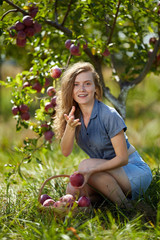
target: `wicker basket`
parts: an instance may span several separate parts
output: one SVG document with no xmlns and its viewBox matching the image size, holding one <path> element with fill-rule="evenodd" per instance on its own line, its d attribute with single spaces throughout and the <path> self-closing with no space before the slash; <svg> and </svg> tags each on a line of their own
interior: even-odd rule
<svg viewBox="0 0 160 240">
<path fill-rule="evenodd" d="M 40 203 L 40 199 L 42 194 L 43 189 L 47 182 L 48 182 L 53 179 L 61 177 L 70 177 L 70 175 L 66 175 L 62 174 L 60 175 L 56 175 L 49 178 L 45 180 L 41 187 L 39 191 L 38 198 L 39 206 L 39 210 L 44 213 L 50 214 L 51 215 L 56 216 L 60 218 L 63 218 L 71 212 L 71 214 L 75 216 L 77 214 L 80 212 L 89 212 L 91 208 L 89 207 L 78 207 L 78 204 L 75 202 L 72 207 L 63 207 L 57 208 L 50 206 L 46 207 L 44 206 Z"/>
</svg>

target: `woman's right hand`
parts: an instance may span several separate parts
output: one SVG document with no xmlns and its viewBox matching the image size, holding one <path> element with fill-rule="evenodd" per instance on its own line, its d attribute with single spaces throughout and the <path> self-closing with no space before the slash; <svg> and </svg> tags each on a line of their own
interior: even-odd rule
<svg viewBox="0 0 160 240">
<path fill-rule="evenodd" d="M 75 128 L 79 125 L 81 125 L 81 123 L 79 119 L 75 119 L 74 113 L 75 111 L 75 106 L 72 106 L 72 108 L 69 114 L 70 115 L 64 114 L 64 116 L 68 126 L 72 127 L 70 128 Z"/>
</svg>

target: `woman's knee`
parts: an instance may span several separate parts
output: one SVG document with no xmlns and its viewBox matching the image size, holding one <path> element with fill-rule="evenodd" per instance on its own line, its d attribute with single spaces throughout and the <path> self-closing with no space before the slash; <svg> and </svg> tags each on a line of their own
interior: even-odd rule
<svg viewBox="0 0 160 240">
<path fill-rule="evenodd" d="M 81 161 L 78 167 L 78 171 L 85 170 L 86 170 L 89 160 L 90 159 L 85 159 Z"/>
</svg>

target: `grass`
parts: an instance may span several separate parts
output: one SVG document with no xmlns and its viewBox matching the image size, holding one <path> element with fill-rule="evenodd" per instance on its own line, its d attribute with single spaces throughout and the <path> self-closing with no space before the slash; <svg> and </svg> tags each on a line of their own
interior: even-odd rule
<svg viewBox="0 0 160 240">
<path fill-rule="evenodd" d="M 158 78 L 154 76 L 150 76 L 146 81 L 131 91 L 128 97 L 126 122 L 128 129 L 127 133 L 130 141 L 138 150 L 144 159 L 151 167 L 153 175 L 153 180 L 143 199 L 139 199 L 133 203 L 133 208 L 129 210 L 119 209 L 105 198 L 102 205 L 87 212 L 79 212 L 73 216 L 71 212 L 62 219 L 54 217 L 52 213 L 39 211 L 38 198 L 39 190 L 42 184 L 48 177 L 59 174 L 71 174 L 76 170 L 78 165 L 81 160 L 87 157 L 80 149 L 75 146 L 73 153 L 67 159 L 62 155 L 58 144 L 54 143 L 51 150 L 37 152 L 37 156 L 42 161 L 37 163 L 34 157 L 30 163 L 24 162 L 19 170 L 20 164 L 23 158 L 22 154 L 15 151 L 15 146 L 21 147 L 22 141 L 26 135 L 31 136 L 32 132 L 24 130 L 20 133 L 16 133 L 15 128 L 15 122 L 9 114 L 10 108 L 9 97 L 6 97 L 5 106 L 2 110 L 3 117 L 0 116 L 1 123 L 0 128 L 1 135 L 0 136 L 0 178 L 1 182 L 0 187 L 0 239 L 4 240 L 8 239 L 23 240 L 49 240 L 54 239 L 58 240 L 83 239 L 108 240 L 112 239 L 117 240 L 147 239 L 154 240 L 160 239 L 160 171 L 159 167 L 160 151 L 160 130 L 159 126 L 160 122 L 159 87 L 159 82 Z M 56 200 L 64 194 L 68 179 L 63 179 L 53 180 L 45 185 L 43 192 L 49 194 Z"/>
<path fill-rule="evenodd" d="M 55 218 L 52 213 L 43 212 L 39 211 L 38 198 L 39 189 L 44 181 L 50 176 L 60 174 L 71 174 L 76 168 L 80 159 L 85 157 L 82 151 L 75 148 L 73 153 L 69 156 L 66 167 L 66 159 L 60 153 L 59 146 L 55 144 L 54 151 L 49 151 L 45 154 L 41 152 L 39 157 L 41 158 L 43 164 L 38 164 L 34 162 L 22 164 L 22 169 L 23 179 L 21 178 L 17 171 L 14 170 L 21 160 L 21 155 L 12 151 L 13 161 L 10 161 L 10 165 L 6 166 L 0 178 L 4 180 L 0 187 L 0 212 L 0 239 L 48 239 L 46 240 L 55 239 L 124 239 L 128 240 L 133 239 L 160 239 L 160 206 L 159 202 L 160 196 L 160 172 L 159 168 L 153 169 L 153 181 L 143 199 L 139 199 L 133 203 L 133 209 L 127 210 L 118 208 L 106 199 L 104 199 L 104 204 L 97 208 L 93 209 L 89 212 L 80 212 L 74 216 L 71 214 L 67 215 L 64 219 Z M 65 193 L 65 190 L 68 179 L 64 178 L 56 180 L 52 180 L 45 185 L 43 192 L 48 194 L 56 200 Z"/>
</svg>

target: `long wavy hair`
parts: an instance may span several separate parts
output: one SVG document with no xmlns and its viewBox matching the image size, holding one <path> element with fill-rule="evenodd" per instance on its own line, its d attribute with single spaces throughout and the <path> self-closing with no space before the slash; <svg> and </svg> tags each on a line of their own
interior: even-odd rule
<svg viewBox="0 0 160 240">
<path fill-rule="evenodd" d="M 80 109 L 77 103 L 74 101 L 73 96 L 73 91 L 75 79 L 77 75 L 83 72 L 88 72 L 88 71 L 92 72 L 96 90 L 95 97 L 99 100 L 101 100 L 102 96 L 102 90 L 99 79 L 99 76 L 95 70 L 92 64 L 88 62 L 78 62 L 68 67 L 63 74 L 61 80 L 60 90 L 58 91 L 57 92 L 57 104 L 55 117 L 54 122 L 54 129 L 55 135 L 57 139 L 61 139 L 63 135 L 66 126 L 66 122 L 64 116 L 64 114 L 69 114 L 73 105 L 76 109 L 75 112 L 75 118 L 79 118 L 80 116 Z"/>
</svg>

